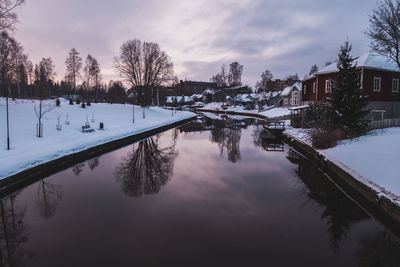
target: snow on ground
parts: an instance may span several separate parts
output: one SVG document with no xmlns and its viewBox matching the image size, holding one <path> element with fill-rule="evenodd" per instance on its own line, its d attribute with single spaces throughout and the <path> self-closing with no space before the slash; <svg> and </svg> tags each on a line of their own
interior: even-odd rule
<svg viewBox="0 0 400 267">
<path fill-rule="evenodd" d="M 381 130 L 370 131 L 368 135 L 357 138 L 358 139 L 340 141 L 336 147 L 331 148 L 324 150 L 318 150 L 318 152 L 353 176 L 353 177 L 362 182 L 393 201 L 400 205 L 400 173 L 398 169 L 400 165 L 400 127 Z M 286 134 L 302 142 L 311 146 L 311 141 L 306 129 L 297 129 L 291 128 L 284 131 Z"/>
<path fill-rule="evenodd" d="M 390 128 L 383 130 L 379 130 L 371 131 L 368 136 L 363 136 L 355 140 L 351 140 L 341 141 L 336 147 L 321 151 L 320 152 L 332 161 L 340 162 L 354 170 L 364 178 L 366 178 L 369 185 L 374 187 L 391 198 L 400 203 L 400 174 L 399 170 L 400 162 L 400 127 L 395 128 Z"/>
<path fill-rule="evenodd" d="M 135 106 L 135 123 L 132 125 L 132 105 L 98 103 L 84 109 L 77 105 L 69 105 L 66 100 L 61 100 L 61 107 L 56 107 L 44 116 L 43 122 L 43 138 L 36 138 L 36 129 L 37 119 L 34 112 L 34 107 L 39 101 L 25 100 L 9 101 L 10 135 L 11 151 L 6 150 L 7 145 L 6 138 L 6 116 L 5 99 L 0 97 L 0 179 L 38 165 L 45 162 L 101 144 L 152 129 L 191 117 L 196 114 L 178 111 L 172 115 L 172 110 L 167 110 L 156 107 L 146 109 L 146 119 L 142 119 L 142 108 Z M 82 127 L 87 120 L 95 131 L 91 133 L 81 133 Z M 57 119 L 57 114 L 61 114 L 62 131 L 56 131 Z M 103 122 L 106 130 L 98 130 L 99 122 Z M 67 114 L 70 124 L 65 124 Z M 91 122 L 93 113 L 95 122 Z"/>
<path fill-rule="evenodd" d="M 288 108 L 280 107 L 276 107 L 271 109 L 270 109 L 266 111 L 260 112 L 259 114 L 266 116 L 269 118 L 279 117 L 289 115 L 291 114 L 290 110 Z"/>
<path fill-rule="evenodd" d="M 248 115 L 255 114 L 260 114 L 270 118 L 282 117 L 283 116 L 290 115 L 291 112 L 290 112 L 289 108 L 279 107 L 269 107 L 269 109 L 260 112 L 258 109 L 249 110 L 245 110 L 244 106 L 239 105 L 235 106 L 228 107 L 227 109 L 222 109 L 221 107 L 222 103 L 221 103 L 212 102 L 207 104 L 201 109 L 210 110 L 216 110 L 231 111 L 245 113 L 250 114 Z"/>
</svg>

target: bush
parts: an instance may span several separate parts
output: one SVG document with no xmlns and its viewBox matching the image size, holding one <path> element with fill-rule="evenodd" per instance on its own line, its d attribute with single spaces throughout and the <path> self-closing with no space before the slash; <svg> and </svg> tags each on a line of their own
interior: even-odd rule
<svg viewBox="0 0 400 267">
<path fill-rule="evenodd" d="M 345 138 L 345 133 L 339 128 L 335 127 L 333 123 L 327 122 L 328 123 L 324 123 L 318 127 L 315 127 L 311 132 L 311 138 L 313 147 L 317 148 L 318 149 L 325 149 L 333 147 L 337 145 L 337 141 L 341 140 Z"/>
<path fill-rule="evenodd" d="M 60 99 L 57 98 L 56 101 L 56 106 L 59 107 L 60 105 Z"/>
<path fill-rule="evenodd" d="M 79 98 L 76 102 L 76 104 L 78 104 L 79 106 L 80 102 L 80 100 Z"/>
<path fill-rule="evenodd" d="M 89 106 L 91 106 L 91 104 L 89 100 L 86 105 Z"/>
<path fill-rule="evenodd" d="M 69 99 L 69 104 L 72 105 L 73 105 L 73 100 L 71 99 Z"/>
<path fill-rule="evenodd" d="M 83 108 L 87 107 L 86 106 L 85 103 L 82 103 L 81 106 Z"/>
</svg>

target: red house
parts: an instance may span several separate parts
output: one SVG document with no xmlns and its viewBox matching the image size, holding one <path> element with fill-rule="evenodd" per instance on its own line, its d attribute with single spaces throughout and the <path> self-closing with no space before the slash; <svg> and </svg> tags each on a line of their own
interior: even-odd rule
<svg viewBox="0 0 400 267">
<path fill-rule="evenodd" d="M 369 108 L 374 111 L 385 110 L 384 118 L 391 118 L 400 117 L 400 87 L 399 89 L 400 70 L 398 66 L 391 60 L 375 53 L 367 53 L 356 59 L 357 67 L 360 71 L 360 83 L 364 94 L 369 96 Z M 331 80 L 336 81 L 338 73 L 337 62 L 327 66 L 315 74 L 306 78 L 302 81 L 303 87 L 302 96 L 302 100 L 304 104 L 324 101 L 331 92 Z M 377 116 L 376 112 L 371 112 L 371 116 Z"/>
</svg>

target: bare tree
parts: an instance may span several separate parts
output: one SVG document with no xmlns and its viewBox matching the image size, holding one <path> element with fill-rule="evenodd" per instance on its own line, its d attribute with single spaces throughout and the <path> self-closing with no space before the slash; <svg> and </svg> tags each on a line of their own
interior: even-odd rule
<svg viewBox="0 0 400 267">
<path fill-rule="evenodd" d="M 16 59 L 22 48 L 16 40 L 10 36 L 7 32 L 3 31 L 0 35 L 0 80 L 3 86 L 2 87 L 3 95 L 10 96 L 11 92 L 10 91 L 10 85 L 12 80 L 15 76 L 15 72 L 16 66 L 15 68 Z"/>
<path fill-rule="evenodd" d="M 221 68 L 221 72 L 211 77 L 210 81 L 216 83 L 218 87 L 226 87 L 227 85 L 227 80 L 226 69 L 225 65 L 222 65 Z"/>
<path fill-rule="evenodd" d="M 86 88 L 87 90 L 94 89 L 96 94 L 100 86 L 102 77 L 101 76 L 101 70 L 98 62 L 96 58 L 95 58 L 89 54 L 86 59 L 85 61 L 85 65 L 84 70 Z M 97 100 L 97 93 L 95 97 Z"/>
<path fill-rule="evenodd" d="M 269 105 L 269 100 L 272 98 L 274 89 L 275 89 L 272 85 L 273 75 L 271 71 L 267 70 L 266 70 L 261 74 L 261 78 L 260 81 L 257 81 L 255 86 L 257 91 L 261 94 L 261 98 L 260 101 Z"/>
<path fill-rule="evenodd" d="M 243 70 L 243 65 L 241 65 L 237 62 L 234 62 L 230 64 L 229 72 L 228 76 L 228 80 L 229 86 L 238 86 L 242 85 L 241 80 L 241 78 Z"/>
<path fill-rule="evenodd" d="M 42 120 L 45 114 L 49 112 L 54 109 L 56 105 L 55 105 L 54 101 L 49 101 L 42 99 L 40 99 L 38 103 L 34 107 L 35 114 L 38 120 L 37 129 L 37 137 L 43 137 L 43 127 Z"/>
<path fill-rule="evenodd" d="M 394 61 L 400 69 L 400 0 L 384 0 L 379 2 L 377 8 L 373 10 L 373 12 L 369 19 L 370 27 L 365 33 L 371 40 L 371 48 L 376 52 L 380 54 L 388 57 Z"/>
<path fill-rule="evenodd" d="M 142 42 L 137 39 L 126 41 L 120 48 L 120 55 L 114 58 L 114 65 L 116 69 L 120 74 L 130 85 L 136 89 L 143 108 L 149 106 L 154 93 L 157 88 L 170 82 L 173 78 L 173 64 L 166 52 L 162 51 L 157 43 L 147 42 Z M 143 118 L 145 118 L 144 108 L 143 110 Z"/>
<path fill-rule="evenodd" d="M 80 76 L 80 70 L 82 66 L 82 59 L 79 55 L 79 52 L 74 48 L 72 48 L 65 62 L 66 64 L 66 78 L 72 82 L 74 86 L 73 90 L 76 90 L 76 82 L 77 80 Z"/>
<path fill-rule="evenodd" d="M 38 88 L 39 99 L 38 103 L 34 107 L 35 114 L 38 120 L 37 129 L 37 134 L 36 134 L 39 138 L 43 137 L 43 127 L 42 120 L 45 114 L 51 111 L 56 106 L 54 101 L 48 101 L 45 99 L 49 96 L 48 83 L 53 79 L 55 74 L 54 69 L 54 65 L 51 58 L 43 58 L 39 64 L 39 66 L 35 65 L 35 75 L 37 79 L 35 83 Z"/>
<path fill-rule="evenodd" d="M 0 0 L 0 31 L 9 30 L 14 30 L 14 24 L 18 21 L 17 19 L 17 15 L 14 11 L 17 7 L 22 5 L 25 1 L 26 0 Z"/>
</svg>

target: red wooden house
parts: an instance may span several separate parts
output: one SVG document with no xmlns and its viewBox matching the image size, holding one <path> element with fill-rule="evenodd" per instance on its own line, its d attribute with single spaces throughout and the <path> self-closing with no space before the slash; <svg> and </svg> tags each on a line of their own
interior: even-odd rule
<svg viewBox="0 0 400 267">
<path fill-rule="evenodd" d="M 369 95 L 369 108 L 374 111 L 381 110 L 385 110 L 384 117 L 387 118 L 400 117 L 400 90 L 399 86 L 400 74 L 400 70 L 394 62 L 380 55 L 373 53 L 367 53 L 356 59 L 357 67 L 360 71 L 360 82 L 364 95 Z M 304 104 L 315 102 L 320 102 L 326 99 L 331 94 L 331 80 L 336 81 L 338 73 L 337 64 L 334 63 L 327 66 L 315 74 L 306 78 L 302 81 L 303 87 L 302 96 L 302 100 Z M 373 111 L 370 116 L 375 116 Z"/>
</svg>

